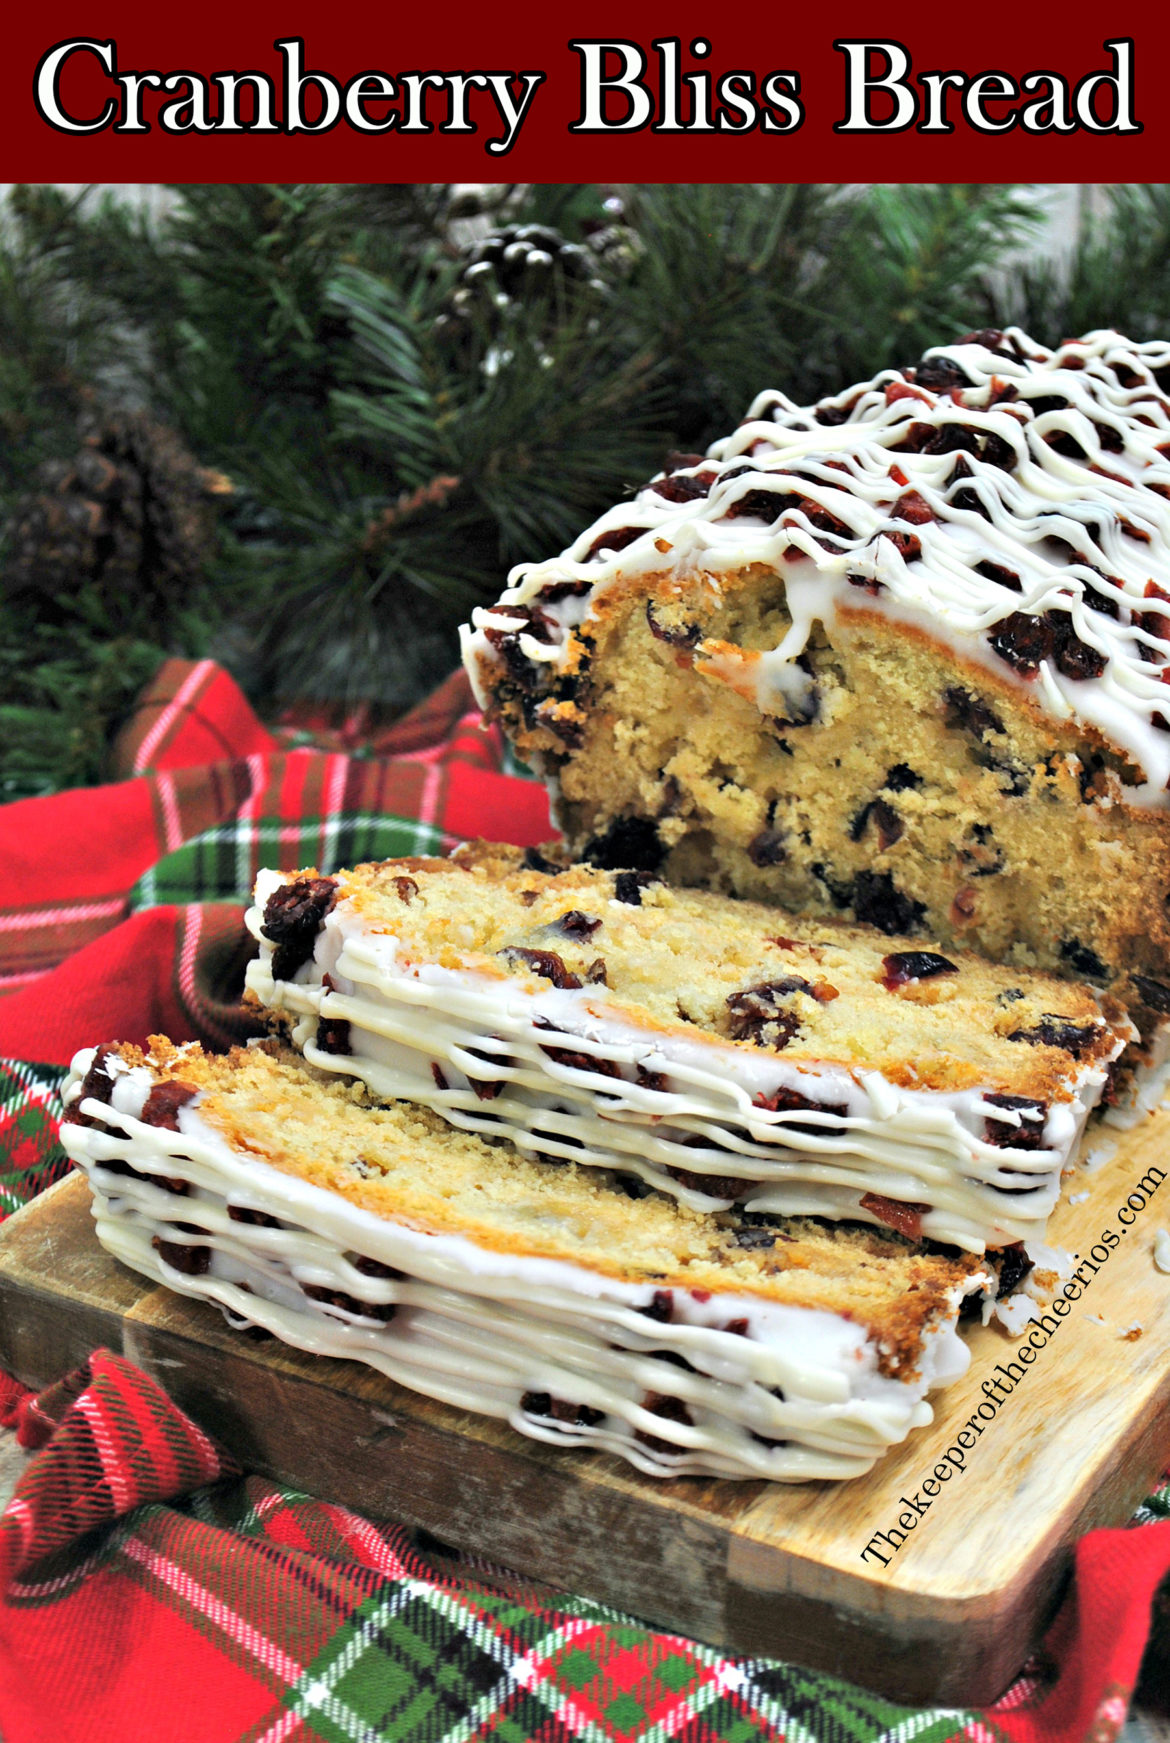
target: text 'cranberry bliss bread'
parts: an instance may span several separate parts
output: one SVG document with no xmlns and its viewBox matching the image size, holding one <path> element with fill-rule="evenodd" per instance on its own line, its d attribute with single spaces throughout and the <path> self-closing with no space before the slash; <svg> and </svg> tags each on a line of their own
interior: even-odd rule
<svg viewBox="0 0 1170 1743">
<path fill-rule="evenodd" d="M 256 1325 L 305 1350 L 365 1361 L 408 1388 L 508 1423 L 546 1442 L 607 1449 L 656 1476 L 692 1473 L 789 1481 L 862 1475 L 890 1445 L 932 1419 L 926 1393 L 965 1372 L 968 1350 L 954 1327 L 963 1298 L 991 1283 L 975 1258 L 923 1255 L 892 1234 L 827 1230 L 801 1220 L 762 1225 L 700 1216 L 655 1195 L 636 1201 L 571 1165 L 554 1169 L 525 1160 L 508 1145 L 453 1131 L 435 1115 L 409 1105 L 365 1106 L 363 1091 L 257 1047 L 217 1058 L 152 1037 L 148 1055 L 124 1046 L 79 1053 L 65 1091 L 64 1145 L 91 1180 L 99 1239 L 118 1259 L 176 1290 L 217 1303 L 235 1325 Z"/>
<path fill-rule="evenodd" d="M 666 885 L 643 873 L 560 865 L 520 850 L 478 842 L 445 859 L 396 859 L 322 877 L 261 872 L 247 921 L 261 952 L 248 968 L 247 987 L 318 1069 L 362 1080 L 377 1097 L 422 1102 L 462 1129 L 503 1137 L 534 1158 L 619 1170 L 702 1211 L 728 1209 L 866 1220 L 980 1251 L 1042 1238 L 1082 1129 L 1134 1028 L 1116 1000 L 1045 974 L 993 965 L 966 952 L 944 953 L 837 920 L 794 919 L 769 906 Z"/>
<path fill-rule="evenodd" d="M 1170 542 L 1170 346 L 1098 332 L 1049 352 L 1014 330 L 973 335 L 808 409 L 767 392 L 734 434 L 702 456 L 677 456 L 672 468 L 598 521 L 561 558 L 516 570 L 503 597 L 465 632 L 465 659 L 481 700 L 552 783 L 571 853 L 601 866 L 639 868 L 814 914 L 841 913 L 880 928 L 1095 982 L 1120 994 L 1149 1038 L 1170 1010 Z"/>
</svg>

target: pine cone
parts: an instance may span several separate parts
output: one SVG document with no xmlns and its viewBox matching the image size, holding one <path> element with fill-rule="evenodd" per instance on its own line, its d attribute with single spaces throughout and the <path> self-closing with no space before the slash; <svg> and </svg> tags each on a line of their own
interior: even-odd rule
<svg viewBox="0 0 1170 1743">
<path fill-rule="evenodd" d="M 467 245 L 457 283 L 436 323 L 436 331 L 446 338 L 462 339 L 476 322 L 486 321 L 491 331 L 499 332 L 515 307 L 546 300 L 552 309 L 577 306 L 583 299 L 602 299 L 608 292 L 606 281 L 597 274 L 597 260 L 590 248 L 569 242 L 555 230 L 541 225 L 507 225 Z"/>
<path fill-rule="evenodd" d="M 38 472 L 39 489 L 17 503 L 7 534 L 8 558 L 2 579 L 4 590 L 11 598 L 68 595 L 87 584 L 96 585 L 115 618 L 156 602 L 163 623 L 199 575 L 211 553 L 215 521 L 214 497 L 231 492 L 227 478 L 198 465 L 173 430 L 140 413 L 109 414 L 83 434 L 83 447 L 71 460 L 47 462 Z"/>
</svg>

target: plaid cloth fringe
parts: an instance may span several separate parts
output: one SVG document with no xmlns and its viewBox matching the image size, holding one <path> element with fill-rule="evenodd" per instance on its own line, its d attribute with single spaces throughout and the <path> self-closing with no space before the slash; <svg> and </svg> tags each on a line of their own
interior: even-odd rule
<svg viewBox="0 0 1170 1743">
<path fill-rule="evenodd" d="M 0 1375 L 0 1416 L 36 1454 L 0 1521 L 0 1735 L 9 1743 L 368 1743 L 525 1743 L 909 1743 L 1109 1743 L 1122 1725 L 1149 1628 L 1151 1599 L 1170 1560 L 1170 1487 L 1149 1498 L 1134 1530 L 1093 1533 L 1078 1546 L 1075 1586 L 1041 1653 L 991 1711 L 902 1709 L 829 1677 L 766 1660 L 733 1658 L 579 1598 L 533 1586 L 395 1526 L 384 1526 L 239 1470 L 145 1373 L 100 1349 L 83 1368 L 37 1396 Z M 61 1069 L 76 1048 L 103 1039 L 142 1040 L 153 1029 L 222 1045 L 249 1032 L 238 994 L 247 945 L 240 908 L 259 866 L 333 868 L 362 858 L 443 850 L 469 834 L 536 844 L 550 833 L 543 790 L 508 768 L 499 736 L 481 731 L 462 676 L 355 755 L 348 727 L 319 745 L 296 742 L 291 722 L 276 737 L 258 723 L 231 679 L 212 663 L 166 663 L 118 745 L 120 779 L 109 787 L 0 809 L 0 862 L 11 868 L 0 902 L 0 1092 L 0 1217 L 13 1211 L 67 1169 L 57 1138 Z"/>
<path fill-rule="evenodd" d="M 231 1460 L 138 1369 L 101 1349 L 74 1376 L 17 1407 L 24 1440 L 44 1448 L 27 1469 L 0 1524 L 0 1648 L 8 1673 L 0 1682 L 0 1726 L 7 1743 L 227 1743 L 466 1743 L 489 1738 L 508 1743 L 875 1743 L 1109 1743 L 1124 1716 L 1129 1685 L 1110 1675 L 1088 1707 L 1079 1686 L 1032 1666 L 993 1711 L 910 1711 L 829 1678 L 761 1659 L 731 1659 L 692 1641 L 652 1630 L 607 1607 L 525 1583 L 399 1526 L 382 1526 L 259 1477 L 242 1477 Z M 1170 1535 L 1170 1488 L 1145 1504 L 1157 1520 L 1141 1536 Z M 1082 1659 L 1093 1652 L 1081 1629 Z"/>
</svg>

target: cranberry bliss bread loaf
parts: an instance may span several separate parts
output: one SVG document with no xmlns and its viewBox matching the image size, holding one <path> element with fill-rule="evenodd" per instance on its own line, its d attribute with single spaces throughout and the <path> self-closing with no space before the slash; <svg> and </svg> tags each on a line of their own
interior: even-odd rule
<svg viewBox="0 0 1170 1743">
<path fill-rule="evenodd" d="M 361 1090 L 254 1047 L 219 1059 L 154 1038 L 148 1056 L 124 1046 L 78 1054 L 66 1091 L 65 1147 L 92 1183 L 99 1240 L 121 1260 L 174 1289 L 218 1303 L 234 1324 L 255 1324 L 304 1349 L 363 1360 L 415 1391 L 494 1417 L 544 1442 L 605 1448 L 656 1476 L 690 1473 L 792 1480 L 861 1476 L 889 1446 L 932 1418 L 926 1391 L 960 1376 L 969 1356 L 954 1328 L 961 1300 L 990 1282 L 976 1259 L 917 1254 L 897 1238 L 789 1222 L 768 1227 L 699 1216 L 655 1195 L 634 1202 L 590 1172 L 532 1164 L 506 1145 L 455 1132 L 433 1114 L 408 1106 L 368 1107 Z"/>
<path fill-rule="evenodd" d="M 1122 996 L 1148 1038 L 1170 1010 L 1170 691 L 1170 347 L 1099 332 L 1050 352 L 1017 331 L 978 333 L 808 409 L 767 392 L 735 433 L 702 456 L 676 456 L 672 468 L 598 521 L 559 559 L 517 569 L 504 596 L 465 633 L 465 661 L 486 710 L 504 723 L 520 752 L 551 779 L 571 853 L 601 866 L 641 869 L 813 914 L 833 914 L 1108 986 Z"/>
<path fill-rule="evenodd" d="M 447 859 L 392 860 L 325 877 L 261 872 L 248 922 L 261 950 L 248 972 L 248 988 L 318 1069 L 361 1079 L 377 1097 L 422 1102 L 462 1129 L 506 1138 L 532 1157 L 621 1170 L 699 1210 L 727 1209 L 859 1219 L 979 1251 L 1042 1237 L 1081 1130 L 1133 1028 L 1121 1005 L 1084 987 L 833 921 L 795 920 L 764 905 L 668 886 L 643 873 L 560 866 L 519 850 L 478 843 Z"/>
</svg>

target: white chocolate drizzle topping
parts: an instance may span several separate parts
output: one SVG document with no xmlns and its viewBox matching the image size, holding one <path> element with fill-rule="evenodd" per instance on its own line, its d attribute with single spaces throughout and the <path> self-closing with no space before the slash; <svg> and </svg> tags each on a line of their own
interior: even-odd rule
<svg viewBox="0 0 1170 1743">
<path fill-rule="evenodd" d="M 498 672 L 500 636 L 516 636 L 519 655 L 540 666 L 563 667 L 608 587 L 640 577 L 722 576 L 758 563 L 784 576 L 792 622 L 782 641 L 735 674 L 735 650 L 700 640 L 692 648 L 697 667 L 752 695 L 763 712 L 799 719 L 802 656 L 815 623 L 861 607 L 920 629 L 1018 688 L 1048 717 L 1096 729 L 1126 759 L 1125 801 L 1144 808 L 1165 806 L 1170 776 L 1170 613 L 1161 609 L 1170 599 L 1170 343 L 1137 343 L 1103 330 L 1049 351 L 1011 328 L 929 350 L 915 370 L 891 370 L 814 407 L 800 407 L 778 392 L 761 393 L 734 434 L 601 516 L 559 559 L 515 568 L 498 604 L 476 611 L 464 635 L 465 662 L 484 707 Z"/>
<path fill-rule="evenodd" d="M 962 1376 L 970 1356 L 954 1327 L 961 1298 L 991 1283 L 979 1272 L 957 1285 L 923 1334 L 916 1374 L 896 1379 L 879 1371 L 877 1351 L 864 1328 L 844 1316 L 742 1293 L 673 1292 L 668 1323 L 646 1317 L 656 1298 L 653 1284 L 621 1280 L 563 1260 L 492 1250 L 459 1233 L 429 1231 L 378 1215 L 235 1147 L 199 1113 L 201 1095 L 179 1108 L 177 1132 L 141 1120 L 153 1077 L 148 1066 L 107 1065 L 117 1075 L 110 1104 L 80 1093 L 92 1050 L 77 1055 L 64 1091 L 66 1103 L 97 1124 L 64 1123 L 64 1147 L 89 1176 L 99 1239 L 118 1259 L 171 1288 L 218 1304 L 233 1325 L 258 1325 L 303 1350 L 365 1361 L 402 1385 L 462 1408 L 503 1419 L 533 1439 L 612 1451 L 653 1476 L 697 1474 L 790 1481 L 861 1476 L 887 1448 L 933 1418 L 925 1393 Z"/>
<path fill-rule="evenodd" d="M 291 1039 L 314 1067 L 362 1080 L 380 1099 L 421 1102 L 463 1130 L 504 1137 L 529 1156 L 620 1170 L 704 1212 L 739 1202 L 749 1211 L 883 1222 L 973 1251 L 1042 1238 L 1088 1116 L 1107 1082 L 1106 1064 L 1070 1063 L 1065 1097 L 1040 1112 L 987 1099 L 991 1087 L 948 1092 L 902 1088 L 876 1070 L 790 1063 L 779 1055 L 657 1025 L 639 1028 L 631 1009 L 613 1010 L 598 988 L 529 987 L 519 980 L 399 958 L 398 942 L 381 921 L 376 929 L 344 897 L 325 915 L 312 956 L 290 980 L 273 978 L 274 945 L 262 932 L 265 905 L 284 880 L 278 872 L 261 871 L 246 921 L 261 950 L 247 970 L 247 986 L 265 1007 L 292 1018 Z M 332 1052 L 316 1044 L 321 1019 L 348 1023 L 348 1052 Z M 1026 1144 L 1011 1144 L 1013 1130 L 1027 1130 Z M 912 1208 L 901 1218 L 889 1201 Z M 1044 1118 L 1038 1143 L 1030 1128 Z M 1126 1045 L 1123 1029 L 1112 1056 Z"/>
</svg>

